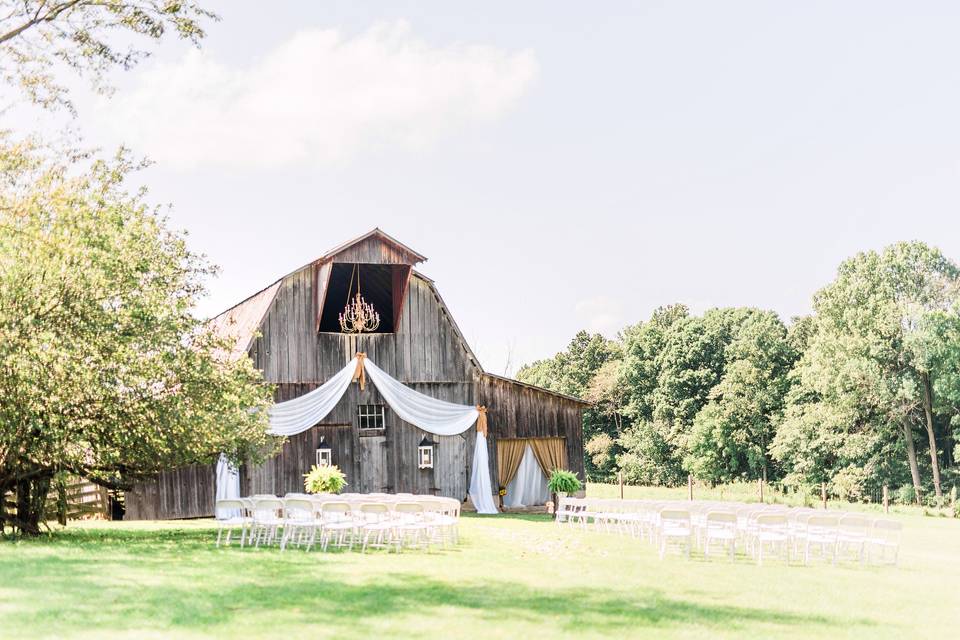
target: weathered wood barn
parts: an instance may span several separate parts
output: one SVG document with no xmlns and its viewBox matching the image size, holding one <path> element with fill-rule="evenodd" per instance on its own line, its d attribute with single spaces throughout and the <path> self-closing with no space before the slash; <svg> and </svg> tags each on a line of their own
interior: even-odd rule
<svg viewBox="0 0 960 640">
<path fill-rule="evenodd" d="M 361 351 L 391 376 L 423 394 L 461 404 L 487 406 L 490 470 L 494 491 L 508 483 L 517 470 L 517 459 L 498 465 L 498 442 L 505 451 L 527 438 L 565 453 L 564 465 L 583 479 L 582 401 L 485 372 L 465 340 L 432 280 L 413 269 L 427 258 L 377 229 L 331 250 L 313 262 L 289 274 L 211 320 L 215 329 L 235 342 L 233 357 L 250 357 L 267 382 L 275 385 L 275 401 L 282 402 L 317 388 Z M 333 463 L 345 471 L 350 491 L 436 494 L 464 500 L 468 492 L 476 427 L 456 436 L 427 438 L 435 443 L 433 468 L 418 468 L 418 447 L 428 434 L 394 416 L 373 385 L 352 385 L 333 411 L 312 429 L 288 439 L 279 455 L 258 466 L 245 465 L 240 468 L 241 494 L 279 494 L 303 491 L 303 476 L 317 460 L 318 448 L 329 448 Z M 214 465 L 198 465 L 164 472 L 156 481 L 142 483 L 126 494 L 126 519 L 182 518 L 212 516 L 215 496 Z M 380 314 L 380 325 L 373 333 L 343 334 L 338 317 L 358 279 L 362 295 Z"/>
</svg>

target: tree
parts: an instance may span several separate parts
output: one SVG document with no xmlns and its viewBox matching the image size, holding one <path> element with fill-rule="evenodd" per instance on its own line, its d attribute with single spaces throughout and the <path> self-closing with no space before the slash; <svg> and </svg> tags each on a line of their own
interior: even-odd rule
<svg viewBox="0 0 960 640">
<path fill-rule="evenodd" d="M 88 166 L 60 164 L 25 146 L 0 145 L 0 322 L 0 497 L 10 490 L 16 494 L 16 516 L 0 500 L 0 527 L 10 524 L 26 534 L 38 534 L 48 489 L 66 474 L 82 475 L 107 487 L 125 489 L 159 471 L 186 464 L 211 462 L 220 451 L 237 461 L 262 458 L 275 443 L 265 432 L 272 393 L 248 359 L 226 359 L 228 344 L 210 332 L 192 313 L 210 266 L 186 248 L 183 237 L 167 228 L 165 219 L 146 204 L 143 190 L 128 194 L 123 185 L 134 167 L 124 155 Z"/>
<path fill-rule="evenodd" d="M 695 415 L 683 466 L 696 477 L 716 483 L 740 479 L 767 478 L 769 471 L 768 447 L 772 440 L 783 409 L 785 395 L 789 387 L 788 374 L 798 356 L 789 343 L 787 329 L 776 314 L 768 311 L 746 310 L 746 314 L 738 324 L 724 350 L 724 367 L 720 382 L 711 389 L 708 403 Z"/>
<path fill-rule="evenodd" d="M 888 457 L 899 450 L 905 456 L 917 496 L 922 488 L 913 432 L 916 423 L 921 423 L 927 433 L 935 492 L 940 495 L 938 451 L 934 421 L 936 377 L 943 369 L 931 344 L 926 317 L 952 307 L 960 280 L 960 270 L 938 250 L 918 242 L 892 244 L 881 252 L 864 252 L 842 263 L 836 279 L 815 295 L 816 327 L 795 374 L 801 387 L 792 397 L 774 447 L 777 458 L 809 478 L 810 474 L 833 476 L 855 466 L 869 471 L 860 477 L 871 485 L 898 478 L 900 471 L 890 466 Z M 836 453 L 823 459 L 824 468 L 805 456 L 831 442 Z"/>
<path fill-rule="evenodd" d="M 585 450 L 593 466 L 594 474 L 590 477 L 610 479 L 615 474 L 616 436 L 623 432 L 627 419 L 624 414 L 628 391 L 622 373 L 622 360 L 612 359 L 603 363 L 595 373 L 586 391 L 585 399 L 592 404 L 592 411 L 600 418 L 608 422 L 609 428 L 597 431 L 585 444 Z"/>
<path fill-rule="evenodd" d="M 689 319 L 689 310 L 682 303 L 656 309 L 649 320 L 627 328 L 622 332 L 623 350 L 623 362 L 621 373 L 626 395 L 625 414 L 630 422 L 617 439 L 618 448 L 617 463 L 630 483 L 675 484 L 681 481 L 682 473 L 681 463 L 674 438 L 675 434 L 671 422 L 655 417 L 657 392 L 664 364 L 663 353 L 674 332 Z"/>
<path fill-rule="evenodd" d="M 571 396 L 588 399 L 596 375 L 606 363 L 616 361 L 620 356 L 619 344 L 600 335 L 579 331 L 565 350 L 548 359 L 537 361 L 521 367 L 517 374 L 518 380 Z M 584 440 L 589 443 L 596 435 L 604 433 L 613 437 L 617 433 L 619 417 L 609 413 L 606 403 L 601 409 L 590 407 L 584 413 L 583 424 Z M 592 479 L 602 479 L 605 473 L 595 466 L 589 457 L 584 461 L 588 477 Z"/>
<path fill-rule="evenodd" d="M 169 30 L 197 45 L 204 36 L 202 22 L 216 20 L 217 16 L 196 3 L 177 0 L 0 0 L 0 74 L 8 84 L 19 88 L 32 102 L 50 108 L 60 106 L 73 111 L 67 87 L 56 78 L 58 70 L 69 70 L 87 78 L 97 91 L 107 91 L 106 72 L 115 67 L 130 69 L 149 53 L 136 45 L 137 41 L 161 39 Z"/>
</svg>

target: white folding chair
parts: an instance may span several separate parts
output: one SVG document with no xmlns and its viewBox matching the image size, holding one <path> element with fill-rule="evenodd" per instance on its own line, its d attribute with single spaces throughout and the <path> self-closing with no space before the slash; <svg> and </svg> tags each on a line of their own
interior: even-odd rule
<svg viewBox="0 0 960 640">
<path fill-rule="evenodd" d="M 222 499 L 215 502 L 215 515 L 218 526 L 216 546 L 220 546 L 222 533 L 226 531 L 225 545 L 230 546 L 231 536 L 234 530 L 239 529 L 241 535 L 240 544 L 242 549 L 244 545 L 247 532 L 252 520 L 247 514 L 247 506 L 241 499 Z"/>
<path fill-rule="evenodd" d="M 336 547 L 352 549 L 355 540 L 356 524 L 350 503 L 343 501 L 330 501 L 323 503 L 321 510 L 321 550 L 326 551 L 332 540 L 336 538 L 332 545 Z"/>
<path fill-rule="evenodd" d="M 283 533 L 280 544 L 281 551 L 285 550 L 286 546 L 291 543 L 300 546 L 306 541 L 308 551 L 315 539 L 316 530 L 319 524 L 314 514 L 314 502 L 308 497 L 304 498 L 290 498 L 285 500 L 284 510 Z"/>
<path fill-rule="evenodd" d="M 729 552 L 730 559 L 734 560 L 737 538 L 737 514 L 731 511 L 717 510 L 708 510 L 704 516 L 704 521 L 702 536 L 705 556 L 709 556 L 712 545 L 718 543 Z"/>
<path fill-rule="evenodd" d="M 252 515 L 251 534 L 257 547 L 262 541 L 269 545 L 275 539 L 278 531 L 283 525 L 283 520 L 282 516 L 284 507 L 283 501 L 275 497 L 267 498 L 254 498 L 252 502 Z"/>
<path fill-rule="evenodd" d="M 836 563 L 836 550 L 838 533 L 837 529 L 839 520 L 838 516 L 834 514 L 813 514 L 806 519 L 806 530 L 803 536 L 804 558 L 804 564 L 809 563 L 812 548 L 818 550 L 821 556 L 825 559 L 829 551 L 832 562 Z"/>
<path fill-rule="evenodd" d="M 417 502 L 407 501 L 402 501 L 395 504 L 394 511 L 396 519 L 396 539 L 397 551 L 400 552 L 405 545 L 426 549 L 429 545 L 428 526 L 424 519 L 423 506 Z"/>
<path fill-rule="evenodd" d="M 866 544 L 866 555 L 870 561 L 873 561 L 873 552 L 879 552 L 879 563 L 897 564 L 899 548 L 902 534 L 902 524 L 898 521 L 887 519 L 875 519 L 873 523 Z"/>
<path fill-rule="evenodd" d="M 362 552 L 366 552 L 368 547 L 389 549 L 393 540 L 395 524 L 391 516 L 389 507 L 386 503 L 378 502 L 371 502 L 360 505 L 360 531 L 362 535 Z"/>
<path fill-rule="evenodd" d="M 851 553 L 861 564 L 865 557 L 865 547 L 873 519 L 861 514 L 845 514 L 839 518 L 837 533 L 837 546 L 836 551 L 838 558 L 843 559 L 845 551 Z"/>
<path fill-rule="evenodd" d="M 664 558 L 667 548 L 671 541 L 675 542 L 685 549 L 686 556 L 690 556 L 692 544 L 692 531 L 689 511 L 684 509 L 665 508 L 660 510 L 658 518 L 657 537 L 660 559 Z"/>
<path fill-rule="evenodd" d="M 759 565 L 763 565 L 764 549 L 769 548 L 774 554 L 778 551 L 788 562 L 790 556 L 788 518 L 786 513 L 767 512 L 758 514 L 754 519 L 756 527 L 754 541 L 754 553 Z"/>
</svg>

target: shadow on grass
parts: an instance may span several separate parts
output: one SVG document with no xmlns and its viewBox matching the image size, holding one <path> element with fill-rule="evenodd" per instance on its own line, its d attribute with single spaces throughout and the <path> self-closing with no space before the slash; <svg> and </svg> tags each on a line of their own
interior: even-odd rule
<svg viewBox="0 0 960 640">
<path fill-rule="evenodd" d="M 249 623 L 267 621 L 319 626 L 338 630 L 337 636 L 364 636 L 376 631 L 378 622 L 402 617 L 414 622 L 440 608 L 490 624 L 523 621 L 567 632 L 588 629 L 597 634 L 620 635 L 636 629 L 661 629 L 680 626 L 731 631 L 761 627 L 803 628 L 813 635 L 829 635 L 831 628 L 848 628 L 851 620 L 765 609 L 706 604 L 669 597 L 657 589 L 639 589 L 627 594 L 607 588 L 582 589 L 538 587 L 495 579 L 457 578 L 455 557 L 450 558 L 451 573 L 448 580 L 402 571 L 391 563 L 391 572 L 380 573 L 366 561 L 332 554 L 278 553 L 277 549 L 237 552 L 210 549 L 210 530 L 91 530 L 57 535 L 52 540 L 21 543 L 21 550 L 36 547 L 43 555 L 0 554 L 0 575 L 8 576 L 6 592 L 23 605 L 20 633 L 34 629 L 61 634 L 94 629 L 124 630 L 221 631 L 229 627 L 241 632 Z M 89 545 L 96 553 L 83 553 Z"/>
</svg>

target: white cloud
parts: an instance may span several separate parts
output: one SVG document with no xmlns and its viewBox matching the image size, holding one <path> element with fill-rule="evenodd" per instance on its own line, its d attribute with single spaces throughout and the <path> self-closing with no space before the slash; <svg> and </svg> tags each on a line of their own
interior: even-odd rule
<svg viewBox="0 0 960 640">
<path fill-rule="evenodd" d="M 406 22 L 376 26 L 350 39 L 334 29 L 313 29 L 299 32 L 247 68 L 237 69 L 214 59 L 206 52 L 193 50 L 175 63 L 160 63 L 140 71 L 136 87 L 99 104 L 99 122 L 132 148 L 162 163 L 184 169 L 213 165 L 231 167 L 276 167 L 300 164 L 326 165 L 342 163 L 362 153 L 393 146 L 415 150 L 431 143 L 445 132 L 468 123 L 495 119 L 515 104 L 537 73 L 538 65 L 532 51 L 507 52 L 490 46 L 465 45 L 433 46 L 416 37 Z"/>
<path fill-rule="evenodd" d="M 578 301 L 575 306 L 575 312 L 579 320 L 586 323 L 585 329 L 592 333 L 599 333 L 612 339 L 625 325 L 623 305 L 620 301 L 606 296 L 599 296 Z"/>
</svg>

